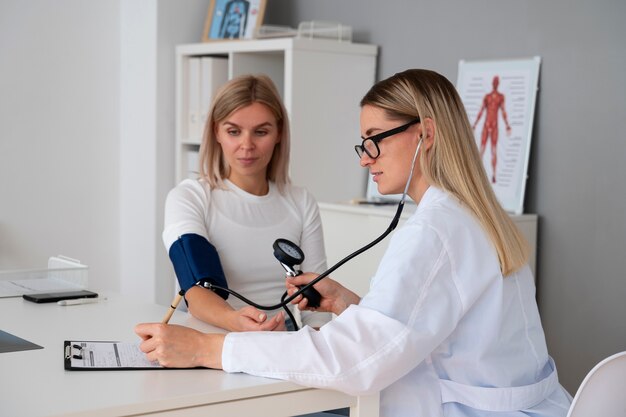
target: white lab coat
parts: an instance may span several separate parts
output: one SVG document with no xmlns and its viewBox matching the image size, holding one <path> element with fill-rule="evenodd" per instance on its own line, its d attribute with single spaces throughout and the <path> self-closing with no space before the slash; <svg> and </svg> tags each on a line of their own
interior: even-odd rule
<svg viewBox="0 0 626 417">
<path fill-rule="evenodd" d="M 569 394 L 559 385 L 553 361 L 549 358 L 535 299 L 534 281 L 530 269 L 526 267 L 506 278 L 502 278 L 495 250 L 477 221 L 452 195 L 430 186 L 415 212 L 400 229 L 396 231 L 372 281 L 370 290 L 358 305 L 353 305 L 318 332 L 307 327 L 296 333 L 231 333 L 226 337 L 222 357 L 224 370 L 289 380 L 308 386 L 331 388 L 353 394 L 365 394 L 381 391 L 381 416 L 394 417 L 406 416 L 449 417 L 489 416 L 508 417 L 528 415 L 546 417 L 565 416 L 571 400 Z"/>
</svg>

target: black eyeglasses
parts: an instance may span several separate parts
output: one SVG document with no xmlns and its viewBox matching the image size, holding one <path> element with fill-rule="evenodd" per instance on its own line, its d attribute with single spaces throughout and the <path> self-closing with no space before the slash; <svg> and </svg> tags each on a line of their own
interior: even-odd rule
<svg viewBox="0 0 626 417">
<path fill-rule="evenodd" d="M 355 150 L 359 158 L 361 158 L 365 152 L 370 158 L 375 159 L 380 155 L 380 150 L 377 143 L 386 138 L 405 131 L 412 125 L 420 122 L 420 118 L 416 116 L 416 118 L 403 125 L 381 133 L 365 138 L 362 137 L 362 145 L 355 145 Z"/>
</svg>

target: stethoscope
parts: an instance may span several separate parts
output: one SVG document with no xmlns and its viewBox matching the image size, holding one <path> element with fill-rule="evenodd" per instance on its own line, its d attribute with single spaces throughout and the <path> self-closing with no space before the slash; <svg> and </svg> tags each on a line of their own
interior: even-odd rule
<svg viewBox="0 0 626 417">
<path fill-rule="evenodd" d="M 321 295 L 313 286 L 350 260 L 373 247 L 381 241 L 396 228 L 403 210 L 409 186 L 413 175 L 416 159 L 422 143 L 422 137 L 420 137 L 412 162 L 410 173 L 394 216 L 388 228 L 376 239 L 345 257 L 307 284 L 299 287 L 298 291 L 288 297 L 287 291 L 282 295 L 280 303 L 268 306 L 258 304 L 230 289 L 215 285 L 205 280 L 198 281 L 198 285 L 211 290 L 220 290 L 225 291 L 249 305 L 261 310 L 274 310 L 283 308 L 297 331 L 298 327 L 296 321 L 288 307 L 289 303 L 301 294 L 308 299 L 307 306 L 315 308 L 320 307 Z M 294 267 L 303 263 L 305 255 L 298 245 L 286 239 L 279 238 L 273 243 L 274 256 L 285 270 L 288 276 L 298 276 L 303 272 Z"/>
</svg>

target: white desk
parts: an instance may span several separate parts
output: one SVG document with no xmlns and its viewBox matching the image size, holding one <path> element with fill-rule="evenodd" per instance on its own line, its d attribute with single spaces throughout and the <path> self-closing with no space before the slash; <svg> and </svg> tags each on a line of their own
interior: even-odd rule
<svg viewBox="0 0 626 417">
<path fill-rule="evenodd" d="M 63 364 L 63 340 L 111 340 L 132 341 L 137 340 L 132 328 L 139 322 L 160 321 L 167 309 L 153 304 L 133 303 L 119 296 L 109 296 L 108 300 L 100 303 L 63 307 L 56 304 L 35 304 L 19 298 L 0 299 L 0 329 L 44 347 L 44 349 L 4 353 L 0 353 L 0 416 L 12 417 L 23 416 L 123 416 L 145 414 L 163 416 L 287 416 L 342 407 L 351 407 L 351 415 L 370 417 L 378 416 L 379 396 L 353 397 L 335 391 L 306 388 L 293 383 L 207 369 L 118 371 L 65 371 Z M 209 331 L 210 327 L 177 311 L 170 322 Z"/>
</svg>

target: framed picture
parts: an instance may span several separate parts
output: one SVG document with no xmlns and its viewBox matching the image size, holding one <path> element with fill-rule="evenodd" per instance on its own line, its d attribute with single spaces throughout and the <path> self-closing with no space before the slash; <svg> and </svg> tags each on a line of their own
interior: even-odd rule
<svg viewBox="0 0 626 417">
<path fill-rule="evenodd" d="M 203 42 L 216 40 L 235 39 L 252 39 L 262 22 L 266 4 L 266 0 L 211 0 L 203 34 Z"/>
<path fill-rule="evenodd" d="M 487 175 L 501 204 L 506 211 L 515 214 L 523 214 L 523 207 L 535 106 L 539 75 L 540 57 L 497 61 L 459 61 L 457 89 L 464 104 Z"/>
</svg>

